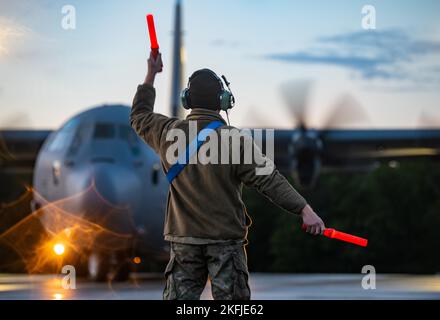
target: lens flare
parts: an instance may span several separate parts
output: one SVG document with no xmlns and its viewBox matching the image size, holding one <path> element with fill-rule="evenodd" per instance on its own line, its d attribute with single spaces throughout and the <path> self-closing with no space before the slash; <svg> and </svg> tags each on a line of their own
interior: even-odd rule
<svg viewBox="0 0 440 320">
<path fill-rule="evenodd" d="M 137 256 L 138 257 L 134 257 L 133 260 L 133 262 L 136 264 L 140 264 L 141 262 L 141 258 Z"/>
<path fill-rule="evenodd" d="M 63 299 L 63 295 L 60 293 L 56 293 L 54 294 L 53 295 L 53 300 L 61 300 Z"/>
<path fill-rule="evenodd" d="M 61 243 L 56 243 L 53 247 L 53 251 L 54 251 L 56 255 L 63 255 L 65 251 L 65 248 L 63 244 Z"/>
<path fill-rule="evenodd" d="M 0 249 L 4 248 L 8 250 L 8 264 L 15 270 L 22 270 L 30 274 L 43 273 L 60 273 L 63 266 L 67 264 L 73 265 L 78 268 L 84 267 L 90 253 L 94 250 L 110 254 L 125 251 L 132 247 L 133 241 L 133 234 L 128 231 L 135 229 L 130 210 L 127 206 L 116 206 L 110 203 L 100 195 L 93 184 L 79 193 L 54 201 L 45 200 L 35 189 L 27 188 L 26 194 L 16 201 L 0 208 L 0 217 L 15 217 L 11 221 L 3 219 L 0 228 Z M 36 200 L 39 204 L 38 208 L 29 214 L 29 203 L 31 199 Z M 93 203 L 87 207 L 79 206 L 85 199 L 85 203 Z"/>
</svg>

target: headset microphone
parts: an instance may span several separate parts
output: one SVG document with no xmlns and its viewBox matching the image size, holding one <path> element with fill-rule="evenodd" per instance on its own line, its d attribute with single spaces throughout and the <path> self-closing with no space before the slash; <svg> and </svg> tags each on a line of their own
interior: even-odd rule
<svg viewBox="0 0 440 320">
<path fill-rule="evenodd" d="M 231 109 L 235 104 L 235 98 L 233 94 L 232 95 L 232 90 L 230 88 L 230 82 L 228 82 L 228 81 L 224 75 L 221 76 L 225 83 L 228 89 L 231 94 Z"/>
<path fill-rule="evenodd" d="M 223 75 L 221 76 L 225 83 L 229 90 L 230 81 L 229 83 L 224 75 Z"/>
<path fill-rule="evenodd" d="M 231 106 L 232 108 L 235 104 L 235 98 L 233 94 L 231 89 L 230 88 L 230 83 L 223 74 L 222 76 L 221 76 L 226 85 L 226 86 L 231 94 Z M 227 118 L 228 124 L 229 126 L 230 124 L 228 110 L 225 110 Z"/>
</svg>

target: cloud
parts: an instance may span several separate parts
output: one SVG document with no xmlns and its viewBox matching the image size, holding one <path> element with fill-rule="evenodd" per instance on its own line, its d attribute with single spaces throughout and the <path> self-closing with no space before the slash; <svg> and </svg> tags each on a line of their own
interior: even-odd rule
<svg viewBox="0 0 440 320">
<path fill-rule="evenodd" d="M 390 62 L 386 59 L 381 57 L 375 58 L 363 57 L 361 56 L 345 55 L 334 53 L 316 54 L 305 52 L 297 52 L 299 53 L 285 54 L 277 54 L 269 55 L 268 58 L 275 60 L 308 64 L 321 64 L 334 65 L 351 69 L 359 72 L 366 78 L 381 77 L 386 79 L 394 76 L 386 70 L 380 70 L 380 66 Z"/>
<path fill-rule="evenodd" d="M 27 37 L 32 34 L 32 30 L 20 24 L 16 21 L 11 19 L 3 18 L 5 17 L 0 17 L 0 56 L 8 55 L 15 50 L 18 42 L 22 41 Z"/>
<path fill-rule="evenodd" d="M 60 50 L 59 46 L 57 47 L 54 39 L 40 33 L 22 23 L 15 19 L 0 16 L 0 61 L 20 61 L 20 62 L 40 59 L 50 59 L 55 52 Z"/>
<path fill-rule="evenodd" d="M 440 54 L 440 42 L 414 39 L 401 30 L 386 30 L 382 31 L 363 31 L 318 38 L 314 47 L 303 51 L 288 53 L 274 53 L 264 57 L 268 59 L 291 63 L 331 65 L 351 70 L 365 79 L 372 79 L 376 78 L 385 79 L 414 79 L 419 78 L 420 74 L 414 74 L 414 66 L 422 62 L 430 56 Z M 438 58 L 430 67 L 439 69 Z"/>
</svg>

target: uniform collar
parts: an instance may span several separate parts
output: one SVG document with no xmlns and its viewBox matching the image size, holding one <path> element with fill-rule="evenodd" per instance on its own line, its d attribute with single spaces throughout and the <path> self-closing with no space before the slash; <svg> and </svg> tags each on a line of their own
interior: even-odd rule
<svg viewBox="0 0 440 320">
<path fill-rule="evenodd" d="M 191 113 L 185 118 L 188 120 L 200 120 L 204 119 L 211 120 L 216 121 L 214 120 L 219 120 L 226 124 L 226 122 L 222 117 L 217 111 L 209 110 L 210 109 L 194 108 L 196 109 L 192 109 Z"/>
</svg>

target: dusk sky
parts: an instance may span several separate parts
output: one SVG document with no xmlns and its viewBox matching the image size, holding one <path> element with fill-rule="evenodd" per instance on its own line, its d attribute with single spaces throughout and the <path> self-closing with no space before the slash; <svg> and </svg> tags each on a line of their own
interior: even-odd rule
<svg viewBox="0 0 440 320">
<path fill-rule="evenodd" d="M 280 93 L 280 86 L 289 81 L 309 80 L 312 84 L 308 104 L 308 125 L 320 128 L 340 95 L 351 94 L 364 109 L 368 119 L 349 123 L 339 122 L 341 127 L 385 128 L 429 126 L 440 126 L 440 1 L 356 1 L 226 0 L 220 1 L 188 0 L 182 1 L 185 56 L 184 83 L 193 70 L 206 67 L 227 76 L 237 100 L 237 105 L 230 115 L 231 123 L 240 127 L 255 126 L 290 128 L 295 123 Z M 130 105 L 137 86 L 145 77 L 149 43 L 144 14 L 151 13 L 155 15 L 158 38 L 164 61 L 164 72 L 158 76 L 155 85 L 157 89 L 156 111 L 166 114 L 170 113 L 171 53 L 174 8 L 175 0 L 135 1 L 66 1 L 0 0 L 0 128 L 57 128 L 71 116 L 90 107 L 106 103 L 121 103 Z M 361 25 L 361 8 L 368 3 L 376 8 L 376 30 L 364 30 Z M 60 26 L 63 15 L 61 10 L 64 5 L 73 5 L 76 10 L 76 30 L 65 30 Z"/>
</svg>

